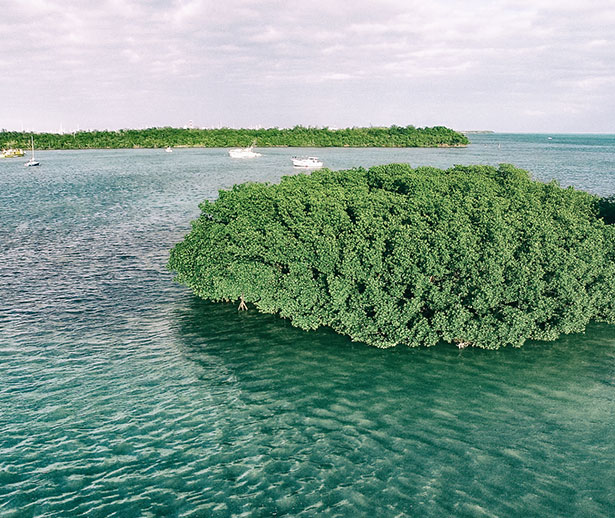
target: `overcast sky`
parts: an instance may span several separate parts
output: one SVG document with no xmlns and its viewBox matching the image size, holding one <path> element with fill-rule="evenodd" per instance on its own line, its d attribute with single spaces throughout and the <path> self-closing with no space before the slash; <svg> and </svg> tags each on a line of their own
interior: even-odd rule
<svg viewBox="0 0 615 518">
<path fill-rule="evenodd" d="M 3 0 L 0 21 L 0 128 L 46 131 L 187 125 L 191 119 L 196 127 L 289 127 L 297 124 L 336 127 L 383 125 L 447 126 L 460 130 L 484 129 L 519 132 L 615 132 L 615 0 L 513 0 L 509 1 L 453 0 L 152 0 Z"/>
</svg>

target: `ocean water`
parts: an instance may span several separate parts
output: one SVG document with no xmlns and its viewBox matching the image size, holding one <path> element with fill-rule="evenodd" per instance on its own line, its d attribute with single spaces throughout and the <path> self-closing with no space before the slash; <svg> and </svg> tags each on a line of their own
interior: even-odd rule
<svg viewBox="0 0 615 518">
<path fill-rule="evenodd" d="M 40 152 L 41 168 L 26 168 L 17 159 L 0 162 L 0 517 L 106 516 L 316 516 L 609 517 L 615 514 L 615 326 L 592 324 L 584 334 L 568 335 L 555 342 L 531 342 L 521 349 L 488 351 L 441 346 L 433 348 L 380 350 L 352 342 L 325 329 L 306 333 L 271 315 L 237 311 L 236 305 L 205 303 L 174 282 L 165 267 L 169 249 L 188 231 L 202 199 L 215 199 L 218 190 L 246 180 L 275 182 L 284 174 L 296 174 L 289 165 L 292 154 L 317 154 L 333 169 L 397 162 L 445 167 L 456 164 L 511 163 L 529 169 L 537 180 L 552 180 L 603 195 L 615 193 L 615 135 L 471 135 L 472 145 L 462 149 L 265 149 L 261 158 L 251 161 L 231 160 L 222 149 L 59 151 Z"/>
</svg>

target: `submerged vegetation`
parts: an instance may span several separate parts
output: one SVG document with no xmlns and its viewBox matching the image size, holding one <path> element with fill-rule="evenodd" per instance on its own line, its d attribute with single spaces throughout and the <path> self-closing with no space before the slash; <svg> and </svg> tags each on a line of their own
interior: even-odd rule
<svg viewBox="0 0 615 518">
<path fill-rule="evenodd" d="M 614 200 L 559 186 L 555 181 L 545 184 L 532 180 L 527 172 L 511 166 L 457 166 L 448 170 L 396 164 L 343 171 L 322 170 L 308 175 L 285 176 L 279 184 L 246 183 L 221 192 L 215 202 L 202 202 L 200 218 L 193 222 L 191 232 L 171 250 L 169 268 L 176 272 L 176 279 L 207 300 L 251 304 L 263 312 L 277 314 L 306 330 L 326 326 L 355 340 L 379 347 L 433 345 L 441 341 L 493 349 L 505 345 L 520 346 L 528 339 L 552 340 L 564 333 L 582 332 L 591 320 L 615 323 L 615 225 L 606 224 L 613 221 Z"/>
<path fill-rule="evenodd" d="M 235 129 L 229 128 L 205 129 L 154 128 L 139 130 L 98 131 L 82 131 L 64 134 L 44 133 L 33 134 L 38 149 L 83 149 L 106 148 L 163 148 L 168 146 L 179 147 L 227 147 L 248 146 L 254 143 L 259 147 L 287 146 L 291 147 L 416 147 L 461 146 L 470 143 L 465 135 L 441 126 L 429 128 L 402 127 L 398 126 L 336 129 L 297 126 L 289 129 L 272 128 L 266 129 Z M 16 147 L 28 147 L 31 133 L 1 131 L 0 136 L 0 144 L 11 142 Z"/>
</svg>

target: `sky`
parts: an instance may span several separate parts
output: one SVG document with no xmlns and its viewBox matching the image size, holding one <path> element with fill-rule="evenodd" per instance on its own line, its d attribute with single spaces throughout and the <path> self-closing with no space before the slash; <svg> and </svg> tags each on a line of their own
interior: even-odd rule
<svg viewBox="0 0 615 518">
<path fill-rule="evenodd" d="M 458 130 L 491 130 L 499 132 L 615 133 L 615 0 L 492 0 L 151 0 L 2 0 L 0 23 L 0 129 L 31 131 L 64 131 L 172 126 L 217 127 L 291 127 L 296 125 L 338 127 L 395 125 L 446 126 Z"/>
</svg>

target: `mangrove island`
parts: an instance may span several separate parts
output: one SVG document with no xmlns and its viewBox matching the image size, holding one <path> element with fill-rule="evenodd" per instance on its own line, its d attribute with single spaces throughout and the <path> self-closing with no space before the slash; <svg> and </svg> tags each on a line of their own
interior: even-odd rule
<svg viewBox="0 0 615 518">
<path fill-rule="evenodd" d="M 168 268 L 199 297 L 213 301 L 225 301 L 288 318 L 292 324 L 309 331 L 324 325 L 355 340 L 379 347 L 433 345 L 443 342 L 494 349 L 503 346 L 522 346 L 526 340 L 553 340 L 565 333 L 582 332 L 591 320 L 615 323 L 615 199 L 597 196 L 552 182 L 544 183 L 532 180 L 528 172 L 511 166 L 457 166 L 447 170 L 399 164 L 341 171 L 322 170 L 283 178 L 279 184 L 245 183 L 220 192 L 217 201 L 200 203 L 201 214 L 186 237 L 171 250 Z"/>
<path fill-rule="evenodd" d="M 30 139 L 33 134 L 37 149 L 47 150 L 56 149 L 97 149 L 191 147 L 217 148 L 222 147 L 242 147 L 253 145 L 260 147 L 455 147 L 468 145 L 469 141 L 465 135 L 442 126 L 419 128 L 410 125 L 405 127 L 396 126 L 386 127 L 359 127 L 336 129 L 296 126 L 292 128 L 244 129 L 223 128 L 213 129 L 184 129 L 167 127 L 143 129 L 125 129 L 114 131 L 79 131 L 72 133 L 35 133 L 0 131 L 0 146 L 18 148 L 30 147 Z"/>
</svg>

